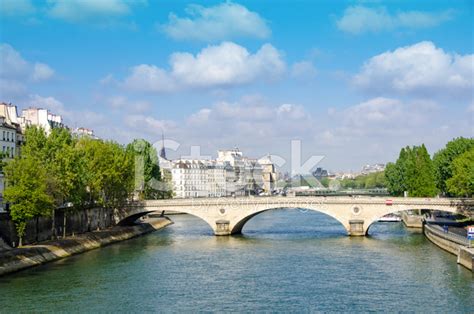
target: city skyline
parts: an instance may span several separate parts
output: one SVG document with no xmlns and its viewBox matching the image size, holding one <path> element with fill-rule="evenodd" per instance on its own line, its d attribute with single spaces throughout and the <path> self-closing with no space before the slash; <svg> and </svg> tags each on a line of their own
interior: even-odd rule
<svg viewBox="0 0 474 314">
<path fill-rule="evenodd" d="M 265 2 L 241 1 L 237 2 L 207 1 L 197 5 L 188 5 L 184 2 L 130 1 L 23 1 L 1 1 L 1 43 L 0 100 L 25 108 L 30 106 L 43 107 L 63 116 L 67 125 L 94 129 L 97 136 L 126 143 L 139 136 L 155 143 L 163 135 L 181 144 L 178 155 L 188 155 L 191 146 L 201 146 L 202 155 L 214 155 L 216 150 L 237 147 L 250 156 L 261 157 L 268 153 L 290 158 L 291 140 L 301 139 L 303 160 L 315 154 L 326 156 L 319 166 L 336 170 L 357 170 L 366 164 L 383 163 L 395 160 L 402 146 L 425 144 L 432 154 L 455 136 L 473 137 L 473 5 L 469 2 L 435 2 L 428 7 L 421 1 L 411 3 L 367 1 L 283 3 L 270 7 Z"/>
</svg>

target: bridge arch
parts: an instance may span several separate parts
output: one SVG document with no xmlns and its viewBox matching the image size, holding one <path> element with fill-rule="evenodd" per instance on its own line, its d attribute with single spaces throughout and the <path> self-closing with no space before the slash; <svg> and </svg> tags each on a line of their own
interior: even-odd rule
<svg viewBox="0 0 474 314">
<path fill-rule="evenodd" d="M 315 207 L 270 207 L 268 208 L 264 208 L 253 212 L 245 216 L 239 218 L 236 223 L 235 222 L 230 231 L 230 234 L 241 234 L 244 226 L 250 220 L 254 217 L 262 213 L 274 210 L 291 209 L 295 209 L 307 210 L 323 214 L 327 216 L 332 218 L 340 223 L 348 234 L 349 232 L 349 227 L 345 220 L 333 214 L 319 208 Z"/>
<path fill-rule="evenodd" d="M 138 219 L 148 214 L 153 213 L 159 214 L 164 212 L 164 216 L 167 216 L 166 213 L 167 210 L 162 208 L 157 208 L 149 207 L 151 208 L 141 207 L 136 207 L 133 211 L 121 215 L 116 219 L 117 223 L 116 224 L 120 226 L 132 225 Z M 212 217 L 208 217 L 199 212 L 188 210 L 181 208 L 179 211 L 175 210 L 174 211 L 181 213 L 190 215 L 197 218 L 202 221 L 206 223 L 210 228 L 212 232 L 216 232 L 216 226 L 215 222 Z"/>
<path fill-rule="evenodd" d="M 385 216 L 390 214 L 399 213 L 412 210 L 421 210 L 433 212 L 436 211 L 446 212 L 454 214 L 460 214 L 456 207 L 444 207 L 442 208 L 430 206 L 409 206 L 402 209 L 398 208 L 400 207 L 395 207 L 391 208 L 389 207 L 382 212 L 380 217 L 380 213 L 375 217 L 371 217 L 370 219 L 366 219 L 365 223 L 366 225 L 366 229 L 365 234 L 367 235 L 370 228 L 370 227 L 380 219 Z"/>
<path fill-rule="evenodd" d="M 138 219 L 150 213 L 157 212 L 159 212 L 155 210 L 145 210 L 147 211 L 143 211 L 131 214 L 131 215 L 124 217 L 117 222 L 117 225 L 120 226 L 126 226 L 133 225 L 134 222 Z"/>
</svg>

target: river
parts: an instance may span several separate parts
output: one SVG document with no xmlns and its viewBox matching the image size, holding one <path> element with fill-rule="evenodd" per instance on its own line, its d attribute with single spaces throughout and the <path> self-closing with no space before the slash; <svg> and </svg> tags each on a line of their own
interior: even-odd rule
<svg viewBox="0 0 474 314">
<path fill-rule="evenodd" d="M 215 237 L 208 226 L 197 218 L 186 215 L 171 216 L 175 224 L 157 232 L 97 250 L 0 278 L 0 312 L 6 313 L 22 311 L 119 312 L 163 311 L 168 312 L 212 311 L 333 312 L 337 311 L 441 312 L 467 313 L 474 311 L 474 280 L 471 272 L 456 264 L 456 258 L 430 243 L 422 234 L 405 229 L 401 223 L 376 223 L 369 229 L 370 237 L 354 238 L 347 237 L 343 228 L 337 221 L 322 214 L 293 209 L 268 211 L 255 217 L 244 227 L 243 236 Z"/>
</svg>

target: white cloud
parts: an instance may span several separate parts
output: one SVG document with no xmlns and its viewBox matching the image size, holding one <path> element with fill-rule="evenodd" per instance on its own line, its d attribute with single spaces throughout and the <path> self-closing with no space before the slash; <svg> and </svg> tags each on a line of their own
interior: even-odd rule
<svg viewBox="0 0 474 314">
<path fill-rule="evenodd" d="M 474 113 L 474 102 L 473 102 L 468 106 L 466 111 L 470 113 Z"/>
<path fill-rule="evenodd" d="M 439 113 L 441 108 L 435 102 L 423 100 L 402 101 L 398 99 L 382 97 L 377 97 L 346 108 L 342 110 L 333 110 L 331 113 L 331 120 L 338 122 L 331 126 L 334 143 L 350 143 L 353 141 L 380 141 L 395 140 L 398 142 L 409 137 L 414 138 L 434 128 L 433 119 Z"/>
<path fill-rule="evenodd" d="M 36 63 L 32 64 L 24 59 L 13 47 L 7 44 L 0 44 L 0 77 L 10 79 L 19 79 L 23 80 L 27 79 L 37 81 L 47 80 L 54 75 L 54 70 L 44 63 Z"/>
<path fill-rule="evenodd" d="M 132 90 L 154 92 L 168 92 L 180 89 L 191 88 L 200 88 L 221 87 L 245 84 L 250 83 L 258 79 L 269 81 L 277 79 L 285 70 L 286 66 L 279 51 L 269 44 L 263 45 L 255 54 L 251 54 L 243 47 L 231 42 L 224 42 L 219 45 L 206 47 L 196 55 L 188 53 L 175 53 L 171 55 L 170 60 L 171 69 L 168 71 L 153 65 L 142 64 L 131 68 L 131 75 L 124 80 L 123 86 Z"/>
<path fill-rule="evenodd" d="M 37 94 L 34 94 L 29 96 L 29 103 L 28 101 L 29 106 L 48 109 L 57 114 L 59 114 L 64 116 L 68 116 L 70 114 L 69 113 L 65 108 L 63 103 L 57 99 L 51 96 L 47 97 L 44 97 Z"/>
<path fill-rule="evenodd" d="M 393 30 L 399 28 L 427 28 L 436 26 L 453 18 L 453 11 L 449 10 L 441 12 L 403 11 L 392 14 L 382 7 L 372 8 L 361 6 L 351 6 L 346 9 L 343 16 L 336 22 L 339 29 L 346 32 L 354 34 L 358 34 L 366 32 L 379 32 Z"/>
<path fill-rule="evenodd" d="M 192 114 L 188 119 L 188 122 L 193 125 L 203 125 L 207 124 L 212 113 L 212 109 L 206 108 L 202 108 L 204 109 L 201 109 L 197 112 Z"/>
<path fill-rule="evenodd" d="M 403 108 L 402 104 L 399 100 L 387 98 L 378 97 L 348 108 L 344 112 L 344 121 L 350 126 L 370 129 L 374 124 L 378 125 L 394 121 L 398 121 L 401 117 L 403 113 Z"/>
<path fill-rule="evenodd" d="M 30 66 L 28 62 L 23 59 L 18 51 L 17 51 L 11 46 L 7 44 L 0 44 L 0 73 L 1 77 L 18 78 L 23 78 L 28 75 L 28 72 L 30 72 Z"/>
<path fill-rule="evenodd" d="M 0 2 L 0 15 L 3 16 L 24 16 L 29 15 L 35 13 L 36 10 L 31 0 L 3 0 L 1 1 Z"/>
<path fill-rule="evenodd" d="M 47 64 L 41 63 L 35 63 L 33 70 L 32 77 L 33 81 L 41 81 L 46 80 L 54 76 L 54 70 L 50 68 Z"/>
<path fill-rule="evenodd" d="M 432 42 L 421 42 L 410 46 L 402 47 L 395 50 L 386 52 L 371 58 L 364 64 L 360 72 L 352 79 L 355 85 L 363 89 L 380 93 L 400 93 L 430 96 L 434 94 L 465 96 L 471 94 L 474 84 L 473 80 L 474 66 L 474 55 L 461 55 L 444 52 L 441 48 L 437 48 Z"/>
<path fill-rule="evenodd" d="M 98 81 L 102 85 L 107 85 L 111 84 L 116 83 L 116 81 L 113 75 L 111 74 L 109 74 L 107 75 Z"/>
<path fill-rule="evenodd" d="M 154 134 L 161 134 L 163 130 L 166 133 L 175 131 L 176 126 L 175 122 L 168 120 L 159 120 L 149 116 L 141 115 L 127 115 L 124 120 L 125 125 L 130 128 L 134 130 L 144 131 L 145 133 Z"/>
<path fill-rule="evenodd" d="M 130 13 L 129 2 L 117 0 L 102 0 L 98 1 L 94 0 L 70 0 L 66 1 L 58 0 L 49 0 L 50 7 L 48 12 L 50 16 L 71 22 L 76 22 L 96 18 L 104 18 L 122 16 Z"/>
<path fill-rule="evenodd" d="M 110 116 L 107 117 L 100 113 L 86 109 L 77 110 L 73 109 L 68 105 L 66 105 L 58 99 L 52 96 L 43 96 L 36 94 L 30 94 L 28 100 L 24 104 L 28 106 L 39 108 L 44 108 L 49 110 L 55 114 L 61 115 L 65 124 L 71 127 L 85 127 L 97 129 L 102 127 L 108 123 L 110 123 Z"/>
<path fill-rule="evenodd" d="M 152 107 L 150 103 L 148 101 L 140 100 L 131 100 L 124 96 L 118 95 L 119 96 L 114 96 L 110 97 L 106 100 L 107 104 L 108 105 L 112 108 L 118 110 L 125 110 L 129 112 L 131 112 L 138 113 L 147 111 Z"/>
<path fill-rule="evenodd" d="M 314 125 L 311 116 L 302 106 L 294 104 L 270 105 L 260 98 L 252 97 L 248 98 L 244 97 L 236 102 L 220 101 L 209 107 L 201 109 L 187 118 L 186 123 L 180 124 L 182 127 L 178 136 L 182 138 L 189 138 L 196 145 L 203 141 L 211 142 L 215 149 L 226 147 L 230 147 L 237 144 L 242 145 L 246 145 L 268 149 L 263 144 L 271 137 L 275 142 L 282 138 L 288 139 L 304 132 L 312 132 Z"/>
<path fill-rule="evenodd" d="M 308 61 L 301 61 L 293 64 L 291 68 L 291 76 L 295 78 L 302 79 L 312 79 L 316 77 L 317 71 L 314 66 L 312 62 Z"/>
<path fill-rule="evenodd" d="M 283 104 L 277 108 L 277 113 L 280 117 L 294 120 L 298 120 L 306 118 L 308 115 L 305 111 L 304 107 L 300 106 L 301 105 L 287 104 Z"/>
<path fill-rule="evenodd" d="M 227 40 L 244 37 L 250 37 L 263 39 L 269 37 L 271 32 L 267 25 L 266 21 L 260 17 L 257 13 L 250 11 L 245 6 L 230 2 L 226 2 L 212 7 L 205 7 L 197 5 L 189 5 L 186 10 L 189 17 L 180 18 L 173 13 L 169 14 L 169 22 L 165 25 L 159 27 L 170 37 L 177 40 L 192 40 L 209 42 Z"/>
<path fill-rule="evenodd" d="M 26 87 L 22 82 L 15 80 L 0 78 L 0 97 L 3 101 L 8 99 L 9 100 L 13 97 L 17 95 L 21 95 L 25 93 L 26 91 Z"/>
<path fill-rule="evenodd" d="M 322 127 L 316 131 L 314 147 L 320 148 L 327 156 L 326 160 L 332 164 L 336 161 L 336 167 L 345 167 L 358 164 L 357 169 L 364 163 L 369 163 L 393 161 L 397 158 L 400 148 L 409 145 L 420 145 L 424 143 L 431 153 L 439 149 L 447 142 L 454 137 L 463 136 L 472 136 L 472 122 L 466 114 L 444 106 L 439 106 L 436 102 L 423 100 L 403 100 L 394 98 L 378 97 L 342 108 L 332 108 L 327 116 L 314 122 Z"/>
<path fill-rule="evenodd" d="M 18 51 L 17 51 L 11 46 L 7 44 L 0 44 L 0 96 L 5 100 L 10 99 L 18 95 L 26 94 L 27 84 L 30 82 L 36 82 L 45 81 L 54 76 L 54 70 L 46 64 L 42 63 L 31 63 L 23 58 Z"/>
<path fill-rule="evenodd" d="M 175 82 L 171 75 L 164 70 L 158 67 L 153 65 L 142 64 L 131 68 L 131 75 L 126 78 L 123 83 L 124 87 L 131 90 L 151 92 L 168 92 L 172 91 L 176 89 Z"/>
</svg>

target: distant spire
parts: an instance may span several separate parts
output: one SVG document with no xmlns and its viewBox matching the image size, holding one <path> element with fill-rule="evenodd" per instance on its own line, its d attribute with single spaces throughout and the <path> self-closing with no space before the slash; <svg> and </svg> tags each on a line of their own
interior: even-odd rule
<svg viewBox="0 0 474 314">
<path fill-rule="evenodd" d="M 160 151 L 160 157 L 166 160 L 167 160 L 166 155 L 165 147 L 164 142 L 164 133 L 162 130 L 162 147 Z"/>
</svg>

